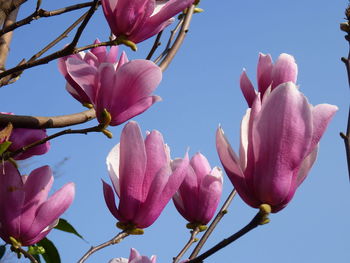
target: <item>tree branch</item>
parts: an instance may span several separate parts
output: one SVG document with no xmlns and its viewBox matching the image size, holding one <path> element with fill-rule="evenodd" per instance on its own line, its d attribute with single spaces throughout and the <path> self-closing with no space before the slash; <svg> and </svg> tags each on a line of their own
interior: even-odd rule
<svg viewBox="0 0 350 263">
<path fill-rule="evenodd" d="M 345 65 L 347 72 L 348 82 L 349 88 L 350 86 L 350 4 L 346 9 L 345 13 L 347 20 L 347 22 L 341 24 L 341 30 L 342 30 L 348 33 L 345 37 L 346 41 L 348 42 L 349 48 L 348 54 L 347 58 L 343 57 L 341 60 Z M 347 159 L 348 171 L 349 181 L 350 179 L 350 105 L 349 108 L 348 117 L 346 133 L 341 132 L 340 135 L 344 141 Z"/>
<path fill-rule="evenodd" d="M 174 43 L 167 53 L 166 57 L 161 62 L 159 65 L 162 70 L 164 71 L 169 65 L 175 56 L 180 47 L 184 40 L 189 29 L 190 24 L 195 7 L 195 5 L 191 5 L 187 10 L 182 26 L 178 35 Z"/>
<path fill-rule="evenodd" d="M 76 33 L 71 43 L 62 49 L 47 56 L 41 59 L 36 60 L 32 60 L 0 73 L 0 79 L 1 79 L 11 74 L 23 71 L 23 70 L 36 66 L 48 63 L 53 60 L 62 57 L 72 54 L 76 52 L 75 48 L 78 42 L 83 31 L 97 8 L 99 4 L 99 0 L 94 0 L 94 3 L 86 14 L 81 24 L 78 28 Z"/>
<path fill-rule="evenodd" d="M 84 123 L 93 119 L 96 117 L 94 108 L 80 113 L 59 116 L 49 117 L 40 117 L 28 116 L 14 115 L 0 114 L 0 123 L 4 125 L 10 122 L 16 128 L 29 128 L 34 129 L 55 128 L 59 128 Z"/>
<path fill-rule="evenodd" d="M 129 235 L 130 234 L 126 232 L 128 231 L 122 231 L 115 237 L 110 240 L 99 245 L 94 247 L 91 247 L 78 262 L 78 263 L 82 263 L 86 261 L 86 259 L 99 250 L 104 248 L 105 247 L 119 243 L 121 240 Z"/>
<path fill-rule="evenodd" d="M 191 245 L 197 241 L 196 235 L 200 232 L 200 228 L 198 226 L 193 230 L 190 231 L 191 235 L 189 240 L 184 247 L 179 253 L 173 260 L 173 263 L 177 263 L 187 251 L 191 246 Z"/>
<path fill-rule="evenodd" d="M 0 70 L 5 70 L 5 66 L 8 55 L 9 49 L 10 49 L 10 45 L 12 38 L 13 32 L 10 32 L 6 34 L 1 36 L 0 39 Z M 18 7 L 9 14 L 6 18 L 4 23 L 4 27 L 10 26 L 15 23 L 19 9 L 19 7 Z"/>
<path fill-rule="evenodd" d="M 237 232 L 229 237 L 220 242 L 216 245 L 207 251 L 196 258 L 193 259 L 186 262 L 187 263 L 202 263 L 204 259 L 205 259 L 212 255 L 218 251 L 232 243 L 258 226 L 261 225 L 265 224 L 269 222 L 268 216 L 271 211 L 271 207 L 268 205 L 260 205 L 260 210 L 256 215 L 247 225 Z"/>
<path fill-rule="evenodd" d="M 199 253 L 202 248 L 209 237 L 214 230 L 225 214 L 227 214 L 228 208 L 236 194 L 236 190 L 234 188 L 226 200 L 221 208 L 215 218 L 210 225 L 191 254 L 189 258 L 190 259 L 192 259 L 196 257 Z"/>
<path fill-rule="evenodd" d="M 32 14 L 25 18 L 16 22 L 11 25 L 5 27 L 1 30 L 0 31 L 0 36 L 6 33 L 14 30 L 30 23 L 34 20 L 38 20 L 39 18 L 56 16 L 65 13 L 73 11 L 87 7 L 91 6 L 95 3 L 92 0 L 91 2 L 87 2 L 73 5 L 58 9 L 50 11 L 48 11 L 43 9 L 39 9 L 35 10 Z"/>
</svg>

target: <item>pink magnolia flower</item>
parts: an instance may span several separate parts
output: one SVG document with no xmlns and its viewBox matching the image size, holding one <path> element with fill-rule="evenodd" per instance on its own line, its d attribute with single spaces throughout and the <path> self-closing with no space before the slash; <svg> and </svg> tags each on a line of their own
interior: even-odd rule
<svg viewBox="0 0 350 263">
<path fill-rule="evenodd" d="M 175 170 L 172 172 L 169 149 L 164 143 L 162 135 L 157 131 L 152 131 L 147 135 L 145 140 L 143 140 L 139 126 L 136 122 L 130 122 L 125 125 L 122 131 L 120 142 L 111 151 L 107 157 L 107 163 L 109 175 L 114 189 L 119 199 L 119 207 L 116 206 L 114 194 L 112 187 L 103 181 L 104 196 L 107 205 L 111 213 L 122 223 L 131 224 L 138 228 L 145 228 L 151 225 L 159 216 L 161 212 L 180 186 L 186 174 L 189 160 L 187 154 Z"/>
<path fill-rule="evenodd" d="M 43 139 L 47 137 L 46 129 L 37 129 L 17 128 L 13 128 L 11 133 L 8 139 L 11 143 L 10 148 L 9 146 L 8 151 L 13 152 L 23 147 L 35 142 Z M 37 146 L 27 150 L 14 156 L 14 160 L 23 160 L 31 157 L 35 155 L 41 155 L 47 153 L 50 148 L 50 142 L 48 141 L 43 144 Z M 14 113 L 7 113 L 1 112 L 1 114 L 8 114 L 12 115 Z"/>
<path fill-rule="evenodd" d="M 44 238 L 57 223 L 60 215 L 69 207 L 73 200 L 74 196 L 74 183 L 68 183 L 49 198 L 47 197 L 53 182 L 52 170 L 47 166 L 40 167 L 32 171 L 29 176 L 21 176 L 18 170 L 9 162 L 5 162 L 0 168 L 0 236 L 6 243 L 11 243 L 10 237 L 14 238 L 24 246 L 32 245 Z"/>
<path fill-rule="evenodd" d="M 279 56 L 274 65 L 271 57 L 268 53 L 267 55 L 260 53 L 259 58 L 257 69 L 258 92 L 259 92 L 262 99 L 264 95 L 266 90 L 271 86 L 271 90 L 272 90 L 281 84 L 290 81 L 296 83 L 298 70 L 293 56 L 284 53 Z M 250 108 L 254 101 L 256 96 L 256 92 L 244 69 L 240 78 L 240 86 L 244 96 Z"/>
<path fill-rule="evenodd" d="M 163 1 L 155 0 L 101 0 L 103 11 L 111 30 L 116 37 L 122 36 L 135 43 L 139 43 L 149 38 L 158 33 L 174 21 L 172 17 L 192 4 L 195 0 L 167 0 Z"/>
<path fill-rule="evenodd" d="M 41 140 L 47 137 L 46 129 L 32 129 L 18 128 L 14 128 L 9 139 L 12 143 L 8 149 L 10 151 L 15 151 L 34 142 Z M 48 141 L 43 144 L 34 147 L 16 155 L 14 158 L 16 160 L 23 160 L 31 157 L 35 155 L 42 155 L 46 153 L 50 148 L 50 142 Z"/>
<path fill-rule="evenodd" d="M 96 116 L 100 123 L 104 121 L 102 113 L 106 109 L 111 115 L 112 119 L 110 125 L 114 126 L 122 123 L 137 115 L 141 114 L 156 102 L 160 100 L 160 97 L 150 95 L 156 88 L 160 82 L 162 77 L 161 69 L 157 65 L 150 61 L 146 60 L 134 60 L 129 62 L 125 53 L 122 53 L 118 61 L 115 59 L 117 52 L 116 48 L 112 49 L 109 53 L 101 47 L 83 55 L 79 54 L 61 59 L 59 63 L 60 70 L 68 82 L 67 89 L 72 95 L 75 98 L 82 103 L 87 103 L 92 104 L 96 111 Z"/>
<path fill-rule="evenodd" d="M 67 90 L 75 99 L 84 104 L 92 104 L 96 96 L 96 89 L 90 86 L 93 82 L 92 78 L 97 74 L 97 70 L 99 66 L 103 63 L 110 63 L 116 66 L 118 62 L 117 58 L 118 52 L 118 46 L 111 46 L 109 53 L 104 45 L 100 47 L 92 48 L 91 50 L 86 52 L 82 52 L 61 58 L 58 59 L 58 66 L 59 70 L 64 77 L 67 81 L 66 88 Z M 81 83 L 80 81 L 78 84 L 70 74 L 71 68 L 72 67 L 71 63 L 76 64 L 80 62 L 86 63 L 85 67 L 83 67 L 81 72 L 76 72 L 75 74 L 80 74 L 80 76 L 85 76 L 85 82 Z M 70 61 L 70 64 L 66 61 L 71 58 L 75 60 Z M 94 43 L 96 44 L 100 42 L 97 38 Z M 126 56 L 123 52 L 121 59 Z M 91 67 L 86 66 L 88 65 Z"/>
<path fill-rule="evenodd" d="M 223 179 L 221 169 L 217 167 L 211 168 L 207 159 L 201 154 L 197 153 L 192 158 L 188 167 L 186 176 L 177 193 L 172 197 L 176 208 L 183 217 L 191 223 L 197 223 L 205 225 L 211 220 L 219 203 L 222 192 L 222 187 Z"/>
<path fill-rule="evenodd" d="M 130 252 L 130 254 L 129 259 L 123 258 L 115 258 L 109 261 L 109 263 L 156 263 L 156 257 L 157 256 L 153 255 L 149 258 L 146 256 L 141 256 L 139 252 L 136 249 L 132 248 Z"/>
<path fill-rule="evenodd" d="M 305 96 L 301 93 L 292 81 L 278 85 L 270 94 L 266 94 L 262 102 L 258 93 L 253 104 L 243 118 L 241 126 L 241 141 L 239 158 L 233 151 L 221 128 L 217 129 L 216 142 L 218 154 L 226 172 L 241 198 L 249 205 L 256 208 L 265 203 L 272 207 L 272 212 L 276 212 L 284 208 L 292 198 L 297 188 L 304 180 L 312 166 L 317 156 L 318 144 L 329 122 L 337 110 L 336 106 L 325 104 L 313 106 L 308 102 Z"/>
</svg>

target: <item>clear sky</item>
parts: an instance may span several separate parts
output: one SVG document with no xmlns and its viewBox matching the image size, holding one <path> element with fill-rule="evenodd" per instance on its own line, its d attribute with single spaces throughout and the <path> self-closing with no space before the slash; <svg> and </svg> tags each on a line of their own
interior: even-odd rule
<svg viewBox="0 0 350 263">
<path fill-rule="evenodd" d="M 247 107 L 239 88 L 239 77 L 244 67 L 255 84 L 256 66 L 259 52 L 270 53 L 275 61 L 280 53 L 289 53 L 295 57 L 299 68 L 298 83 L 311 104 L 329 103 L 337 105 L 339 110 L 321 141 L 318 159 L 310 173 L 287 208 L 270 216 L 271 222 L 254 230 L 236 242 L 205 261 L 209 263 L 249 262 L 272 263 L 313 262 L 322 263 L 331 262 L 344 263 L 349 261 L 350 226 L 350 189 L 343 141 L 338 134 L 346 128 L 349 93 L 345 68 L 339 57 L 347 55 L 348 48 L 338 24 L 344 21 L 344 11 L 348 1 L 342 0 L 297 0 L 293 1 L 285 0 L 217 1 L 203 0 L 200 5 L 206 12 L 194 16 L 189 33 L 181 49 L 169 68 L 163 75 L 163 80 L 155 93 L 164 99 L 134 120 L 138 121 L 143 131 L 156 129 L 161 132 L 171 149 L 172 157 L 182 157 L 189 146 L 191 156 L 199 151 L 207 157 L 212 166 L 221 166 L 215 148 L 215 130 L 220 122 L 234 149 L 238 150 L 240 121 Z M 115 138 L 110 140 L 101 134 L 77 135 L 68 135 L 52 141 L 52 148 L 47 155 L 33 158 L 23 164 L 27 171 L 46 164 L 50 165 L 56 172 L 55 190 L 67 182 L 72 181 L 76 183 L 76 198 L 72 206 L 63 217 L 71 222 L 86 240 L 54 230 L 47 237 L 55 242 L 62 256 L 62 262 L 76 262 L 90 247 L 108 240 L 117 234 L 116 221 L 107 209 L 103 198 L 101 178 L 109 182 L 105 162 L 106 154 L 118 142 L 122 126 L 111 128 Z M 85 109 L 65 91 L 65 80 L 60 74 L 55 61 L 47 65 L 27 70 L 15 84 L 1 88 L 1 111 L 29 115 L 49 116 L 74 113 Z M 169 203 L 159 219 L 140 236 L 131 236 L 119 244 L 96 253 L 87 262 L 106 262 L 114 257 L 128 257 L 130 248 L 134 247 L 143 255 L 157 254 L 159 263 L 170 262 L 188 240 L 189 232 L 185 227 L 186 222 L 176 211 L 173 204 Z M 83 12 L 77 11 L 57 18 L 41 19 L 16 31 L 11 49 L 8 65 L 14 65 L 24 58 L 28 58 L 61 32 Z M 235 232 L 248 223 L 257 211 L 246 205 L 237 195 L 226 215 L 206 245 L 205 249 Z M 109 31 L 100 8 L 86 30 L 79 45 L 92 43 L 97 36 L 100 40 L 107 40 Z M 139 51 L 135 53 L 123 47 L 131 58 L 144 58 L 153 42 L 149 40 L 139 46 Z M 50 10 L 81 2 L 63 0 L 59 1 L 43 1 L 42 8 Z M 24 17 L 33 11 L 34 1 L 27 1 L 18 17 Z M 225 176 L 222 203 L 232 189 L 230 180 Z M 89 127 L 96 124 L 95 120 L 78 127 Z M 69 42 L 68 38 L 63 40 L 61 46 Z"/>
</svg>

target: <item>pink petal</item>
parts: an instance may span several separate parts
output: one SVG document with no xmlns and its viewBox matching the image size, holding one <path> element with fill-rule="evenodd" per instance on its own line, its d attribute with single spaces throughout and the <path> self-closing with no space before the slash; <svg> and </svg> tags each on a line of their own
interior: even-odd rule
<svg viewBox="0 0 350 263">
<path fill-rule="evenodd" d="M 270 55 L 268 54 L 266 55 L 262 53 L 259 53 L 259 57 L 257 69 L 257 74 L 258 90 L 262 95 L 263 96 L 267 88 L 271 85 L 272 79 L 272 72 L 273 68 L 272 59 Z"/>
<path fill-rule="evenodd" d="M 157 219 L 164 208 L 169 201 L 175 193 L 179 188 L 186 175 L 187 168 L 189 163 L 188 154 L 186 153 L 185 157 L 173 173 L 170 167 L 164 167 L 158 172 L 153 181 L 149 191 L 148 196 L 145 202 L 142 206 L 137 216 L 136 220 L 140 228 L 145 228 L 151 225 Z"/>
<path fill-rule="evenodd" d="M 338 109 L 336 106 L 328 104 L 320 104 L 313 107 L 312 107 L 313 129 L 313 135 L 312 142 L 310 147 L 310 151 L 311 151 L 316 147 L 319 142 L 329 123 Z"/>
<path fill-rule="evenodd" d="M 120 162 L 119 170 L 120 196 L 119 211 L 126 220 L 132 220 L 139 209 L 140 204 L 142 200 L 142 189 L 146 168 L 147 157 L 144 143 L 139 126 L 136 122 L 131 121 L 125 125 L 122 131 L 120 141 Z"/>
<path fill-rule="evenodd" d="M 213 217 L 219 203 L 222 192 L 222 173 L 218 169 L 214 169 L 212 174 L 209 174 L 204 177 L 201 183 L 198 196 L 199 196 L 197 208 L 197 220 L 201 223 L 206 225 Z"/>
<path fill-rule="evenodd" d="M 0 225 L 2 236 L 1 236 L 5 241 L 9 242 L 8 238 L 11 236 L 16 238 L 20 238 L 20 228 L 22 209 L 23 204 L 25 200 L 25 193 L 23 189 L 23 184 L 21 176 L 16 168 L 10 162 L 6 162 L 0 166 L 0 211 L 2 211 L 0 214 Z"/>
<path fill-rule="evenodd" d="M 134 248 L 131 248 L 129 257 L 129 261 L 132 261 L 133 259 L 141 256 L 139 252 Z"/>
<path fill-rule="evenodd" d="M 232 149 L 227 139 L 224 135 L 223 130 L 219 127 L 216 134 L 216 146 L 219 157 L 224 168 L 229 178 L 237 191 L 243 200 L 250 205 L 256 207 L 260 205 L 259 201 L 255 198 L 253 194 L 247 187 L 245 181 L 244 175 L 240 166 L 240 161 L 237 156 Z"/>
<path fill-rule="evenodd" d="M 155 103 L 162 100 L 159 96 L 150 96 L 141 99 L 137 102 L 118 115 L 114 115 L 110 123 L 110 126 L 114 126 L 119 125 L 144 112 L 149 108 Z"/>
<path fill-rule="evenodd" d="M 145 146 L 147 158 L 147 163 L 145 175 L 143 183 L 143 196 L 142 200 L 145 200 L 149 191 L 150 186 L 153 180 L 157 173 L 161 168 L 165 166 L 169 166 L 170 160 L 164 143 L 162 134 L 158 131 L 155 130 L 148 134 L 145 140 Z"/>
<path fill-rule="evenodd" d="M 121 214 L 116 206 L 114 193 L 112 187 L 106 183 L 102 180 L 103 185 L 103 189 L 104 197 L 106 204 L 109 210 L 115 218 L 122 222 L 127 222 Z"/>
<path fill-rule="evenodd" d="M 318 149 L 318 147 L 315 147 L 313 151 L 304 159 L 298 173 L 296 183 L 297 183 L 297 187 L 302 183 L 308 174 L 312 167 L 317 157 Z"/>
<path fill-rule="evenodd" d="M 120 174 L 119 176 L 120 158 L 120 144 L 116 144 L 109 153 L 106 160 L 107 167 L 110 179 L 111 179 L 114 190 L 117 194 L 119 198 L 120 196 L 120 184 L 119 180 Z"/>
<path fill-rule="evenodd" d="M 36 216 L 32 225 L 25 233 L 21 233 L 21 237 L 23 241 L 32 239 L 36 236 L 40 234 L 45 228 L 51 224 L 63 214 L 68 208 L 71 204 L 74 198 L 75 192 L 75 188 L 74 183 L 68 183 L 51 196 L 48 200 L 41 205 L 37 211 Z"/>
<path fill-rule="evenodd" d="M 21 222 L 20 226 L 21 234 L 27 232 L 32 225 L 34 219 L 37 212 L 38 207 L 40 207 L 46 200 L 54 180 L 52 174 L 52 172 L 49 166 L 43 166 L 32 171 L 28 177 L 25 183 L 23 191 L 25 192 L 25 198 L 22 209 Z"/>
<path fill-rule="evenodd" d="M 134 31 L 138 31 L 144 24 L 147 18 L 152 14 L 155 7 L 155 1 L 135 0 L 132 1 L 128 0 L 118 0 L 117 7 L 115 11 L 115 17 L 117 25 L 118 31 L 114 34 L 118 35 L 121 33 L 126 36 L 133 35 Z"/>
<path fill-rule="evenodd" d="M 198 186 L 200 184 L 203 178 L 211 172 L 211 168 L 209 163 L 205 156 L 200 153 L 196 153 L 191 159 L 190 161 L 190 165 L 191 165 L 197 177 L 198 182 Z"/>
<path fill-rule="evenodd" d="M 10 137 L 10 141 L 12 142 L 11 146 L 9 148 L 10 151 L 15 151 L 34 142 L 41 140 L 47 137 L 46 130 L 44 129 L 36 129 L 38 130 L 33 129 L 17 128 L 15 130 L 14 128 Z M 34 155 L 41 155 L 47 153 L 50 148 L 50 144 L 51 143 L 47 142 L 45 143 L 37 146 L 23 152 L 15 156 L 16 161 L 17 160 L 23 160 L 33 156 Z"/>
<path fill-rule="evenodd" d="M 79 101 L 85 103 L 93 103 L 95 100 L 97 89 L 96 91 L 95 81 L 97 74 L 97 70 L 95 67 L 88 64 L 83 61 L 73 58 L 69 58 L 66 62 L 68 74 L 73 80 L 77 85 L 71 85 L 76 91 L 80 96 L 82 98 L 86 99 L 86 97 L 90 99 L 87 101 Z"/>
<path fill-rule="evenodd" d="M 145 228 L 149 226 L 154 223 L 154 222 L 159 216 L 161 212 L 164 208 L 166 204 L 171 198 L 170 196 L 166 202 L 159 203 L 159 200 L 163 198 L 164 201 L 164 196 L 162 196 L 162 192 L 166 186 L 171 175 L 171 167 L 167 166 L 161 169 L 156 175 L 151 185 L 148 193 L 147 198 L 143 204 L 139 207 L 137 215 L 133 220 L 133 224 L 134 223 L 140 228 Z"/>
<path fill-rule="evenodd" d="M 254 122 L 253 131 L 253 142 L 255 161 L 255 171 L 254 180 L 255 190 L 261 201 L 273 205 L 279 204 L 288 194 L 290 190 L 292 177 L 295 169 L 299 168 L 309 149 L 312 136 L 312 119 L 310 106 L 304 95 L 299 92 L 294 83 L 288 82 L 277 87 L 269 96 L 264 103 L 259 114 Z"/>
<path fill-rule="evenodd" d="M 247 102 L 249 107 L 251 107 L 254 101 L 256 96 L 256 92 L 252 84 L 247 75 L 245 70 L 244 69 L 240 77 L 240 87 L 245 98 Z"/>
<path fill-rule="evenodd" d="M 278 58 L 273 67 L 272 74 L 272 89 L 283 83 L 291 81 L 291 82 L 296 83 L 298 70 L 297 65 L 293 56 L 283 53 Z"/>
<path fill-rule="evenodd" d="M 179 212 L 184 218 L 190 222 L 195 222 L 197 214 L 197 208 L 200 204 L 198 201 L 199 187 L 200 181 L 198 181 L 197 176 L 192 167 L 189 165 L 184 179 L 177 192 L 173 197 L 173 201 L 175 206 Z M 173 161 L 172 168 L 174 170 L 182 164 L 182 159 L 178 159 Z"/>
<path fill-rule="evenodd" d="M 111 113 L 113 120 L 111 124 L 115 125 L 120 123 L 128 117 L 130 118 L 146 110 L 145 105 L 150 106 L 156 99 L 148 100 L 142 100 L 149 96 L 161 81 L 162 75 L 160 68 L 152 62 L 144 60 L 134 60 L 123 65 L 115 72 L 111 64 L 100 67 L 99 77 L 101 82 L 101 86 L 98 95 L 96 107 L 98 118 L 100 113 L 104 108 Z M 130 110 L 132 106 L 136 107 Z"/>
</svg>

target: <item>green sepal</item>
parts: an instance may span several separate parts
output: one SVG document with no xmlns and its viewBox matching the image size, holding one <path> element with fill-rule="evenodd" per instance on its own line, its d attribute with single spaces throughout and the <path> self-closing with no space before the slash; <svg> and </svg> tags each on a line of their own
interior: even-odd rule
<svg viewBox="0 0 350 263">
<path fill-rule="evenodd" d="M 186 228 L 194 230 L 197 228 L 198 228 L 199 232 L 205 231 L 207 228 L 207 226 L 199 223 L 187 223 L 186 226 Z"/>
<path fill-rule="evenodd" d="M 45 261 L 47 263 L 61 263 L 60 256 L 58 251 L 53 242 L 46 238 L 43 239 L 37 243 L 37 245 L 42 247 L 45 249 L 45 253 L 41 255 Z"/>
<path fill-rule="evenodd" d="M 45 248 L 41 246 L 29 246 L 27 252 L 32 255 L 37 255 L 44 254 L 45 252 Z"/>
<path fill-rule="evenodd" d="M 84 239 L 76 230 L 68 221 L 62 218 L 60 218 L 58 223 L 54 228 L 58 230 L 65 231 L 63 232 L 71 233 L 75 235 L 84 240 Z"/>
<path fill-rule="evenodd" d="M 8 141 L 6 141 L 0 144 L 0 155 L 1 155 L 11 146 L 12 142 Z"/>
<path fill-rule="evenodd" d="M 132 235 L 140 235 L 144 234 L 144 230 L 140 228 L 137 228 L 134 224 L 130 223 L 117 222 L 116 226 L 120 229 L 124 230 L 125 231 L 129 234 Z"/>
</svg>

